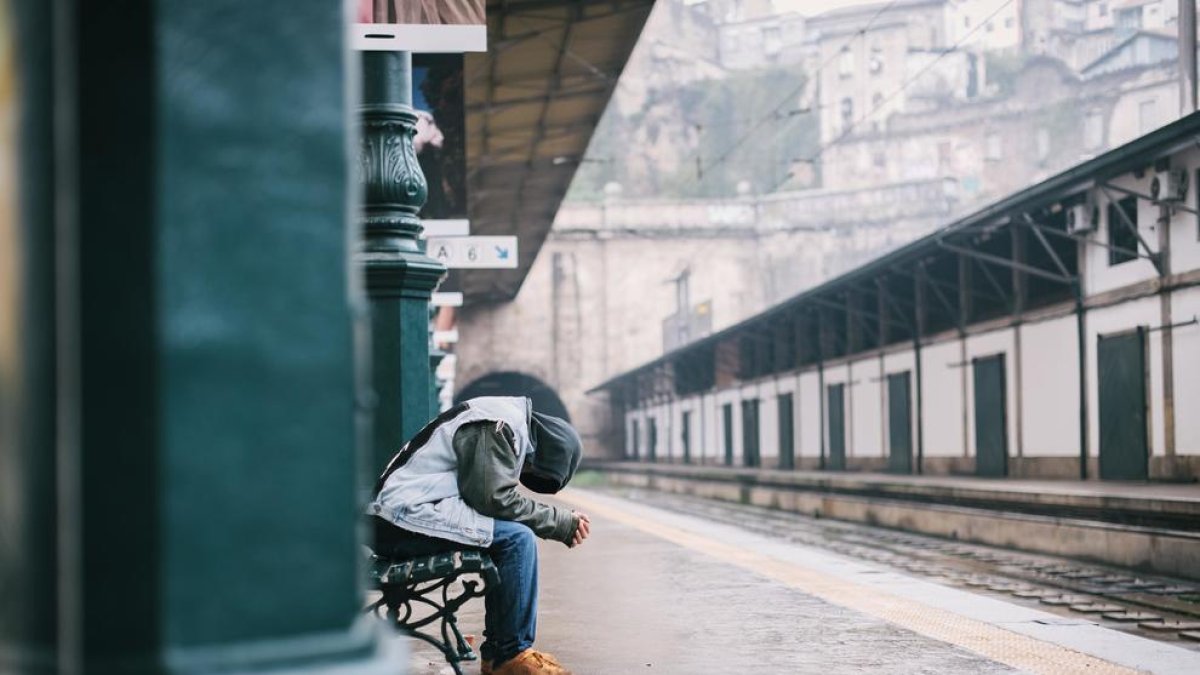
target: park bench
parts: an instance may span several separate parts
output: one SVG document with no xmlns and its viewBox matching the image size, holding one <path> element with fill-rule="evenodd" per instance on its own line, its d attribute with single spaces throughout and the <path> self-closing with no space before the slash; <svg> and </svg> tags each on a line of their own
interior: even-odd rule
<svg viewBox="0 0 1200 675">
<path fill-rule="evenodd" d="M 382 596 L 364 610 L 384 619 L 402 633 L 424 641 L 438 648 L 456 673 L 462 675 L 460 662 L 477 660 L 477 655 L 464 638 L 457 625 L 456 613 L 468 600 L 484 596 L 489 588 L 499 583 L 499 572 L 487 553 L 477 550 L 460 550 L 400 560 L 389 559 L 371 554 L 368 569 L 370 583 Z"/>
</svg>

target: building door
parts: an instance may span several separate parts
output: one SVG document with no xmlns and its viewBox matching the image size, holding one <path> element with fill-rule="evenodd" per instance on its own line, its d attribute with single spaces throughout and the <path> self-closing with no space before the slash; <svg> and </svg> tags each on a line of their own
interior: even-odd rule
<svg viewBox="0 0 1200 675">
<path fill-rule="evenodd" d="M 1005 374 L 1005 359 L 1003 354 L 973 359 L 976 461 L 976 474 L 980 476 L 1001 477 L 1007 475 L 1006 389 Z"/>
<path fill-rule="evenodd" d="M 845 443 L 846 434 L 845 423 L 845 385 L 840 383 L 828 385 L 828 407 L 829 453 L 827 467 L 833 470 L 844 470 L 846 465 L 845 458 L 846 454 Z"/>
<path fill-rule="evenodd" d="M 656 419 L 652 417 L 647 420 L 647 431 L 648 435 L 647 444 L 647 455 L 650 462 L 656 462 L 657 428 Z"/>
<path fill-rule="evenodd" d="M 742 401 L 742 421 L 744 461 L 745 465 L 751 467 L 761 466 L 761 454 L 759 444 L 760 431 L 759 426 L 759 403 L 757 399 Z"/>
<path fill-rule="evenodd" d="M 784 469 L 791 469 L 795 468 L 794 447 L 795 438 L 794 427 L 794 416 L 793 395 L 789 393 L 779 395 L 777 400 L 778 408 L 779 468 Z"/>
<path fill-rule="evenodd" d="M 889 452 L 889 472 L 907 474 L 912 472 L 912 441 L 911 416 L 910 373 L 906 371 L 902 373 L 888 375 L 887 379 Z"/>
<path fill-rule="evenodd" d="M 1148 478 L 1147 414 L 1146 391 L 1145 331 L 1141 328 L 1127 333 L 1100 338 L 1098 350 L 1099 406 L 1099 471 L 1101 479 L 1144 480 Z"/>
<path fill-rule="evenodd" d="M 683 459 L 684 463 L 691 463 L 691 439 L 690 435 L 691 423 L 691 411 L 684 411 L 682 415 L 681 425 L 682 423 L 681 436 Z"/>
<path fill-rule="evenodd" d="M 723 405 L 722 409 L 723 417 L 724 464 L 731 467 L 733 463 L 733 412 L 731 402 Z"/>
<path fill-rule="evenodd" d="M 640 430 L 638 420 L 634 419 L 631 424 L 631 444 L 632 458 L 637 461 L 640 457 Z"/>
</svg>

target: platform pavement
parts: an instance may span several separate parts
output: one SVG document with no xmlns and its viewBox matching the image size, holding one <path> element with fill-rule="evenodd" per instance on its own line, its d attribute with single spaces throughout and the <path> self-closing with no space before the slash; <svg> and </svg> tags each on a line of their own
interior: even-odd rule
<svg viewBox="0 0 1200 675">
<path fill-rule="evenodd" d="M 697 479 L 749 482 L 793 487 L 800 490 L 833 491 L 868 494 L 878 497 L 920 497 L 942 500 L 958 498 L 987 503 L 1009 503 L 1084 510 L 1128 509 L 1139 512 L 1200 518 L 1200 483 L 1133 482 L 1127 481 L 1024 479 L 945 475 L 910 475 L 872 472 L 783 470 L 764 468 L 727 467 L 709 464 L 622 462 L 589 463 L 586 468 L 609 472 L 620 472 L 659 475 L 677 475 Z"/>
<path fill-rule="evenodd" d="M 555 543 L 542 542 L 541 604 L 538 647 L 554 653 L 579 675 L 738 673 L 970 673 L 977 675 L 1014 672 L 1097 673 L 1200 673 L 1200 653 L 1107 629 L 1085 621 L 1064 622 L 1061 617 L 939 585 L 829 553 L 676 514 L 591 491 L 568 490 L 562 500 L 592 514 L 594 535 L 574 551 Z M 414 645 L 413 672 L 425 674 L 449 672 L 433 653 Z M 465 631 L 478 634 L 482 626 L 482 603 L 476 602 L 461 614 Z"/>
</svg>

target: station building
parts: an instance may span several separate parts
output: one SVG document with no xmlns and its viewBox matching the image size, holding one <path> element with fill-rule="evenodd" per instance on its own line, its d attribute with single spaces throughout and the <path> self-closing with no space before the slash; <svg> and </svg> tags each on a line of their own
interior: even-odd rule
<svg viewBox="0 0 1200 675">
<path fill-rule="evenodd" d="M 730 327 L 605 381 L 592 391 L 608 393 L 615 439 L 629 460 L 749 467 L 1051 478 L 1196 480 L 1200 475 L 1200 178 L 1200 114 L 1193 114 L 945 225 L 931 234 Z"/>
</svg>

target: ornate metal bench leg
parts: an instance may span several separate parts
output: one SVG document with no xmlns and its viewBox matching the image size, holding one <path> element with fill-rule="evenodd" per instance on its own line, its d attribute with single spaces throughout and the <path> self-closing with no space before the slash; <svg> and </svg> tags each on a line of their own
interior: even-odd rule
<svg viewBox="0 0 1200 675">
<path fill-rule="evenodd" d="M 478 659 L 478 656 L 464 638 L 457 626 L 456 617 L 452 614 L 447 617 L 447 622 L 454 636 L 459 660 L 464 661 L 474 661 Z"/>
<path fill-rule="evenodd" d="M 438 642 L 437 640 L 420 632 L 409 629 L 403 629 L 404 633 L 410 636 L 424 641 L 439 649 L 442 653 L 446 661 L 451 667 L 456 675 L 464 675 L 459 664 L 460 659 L 457 656 L 450 645 Z"/>
</svg>

